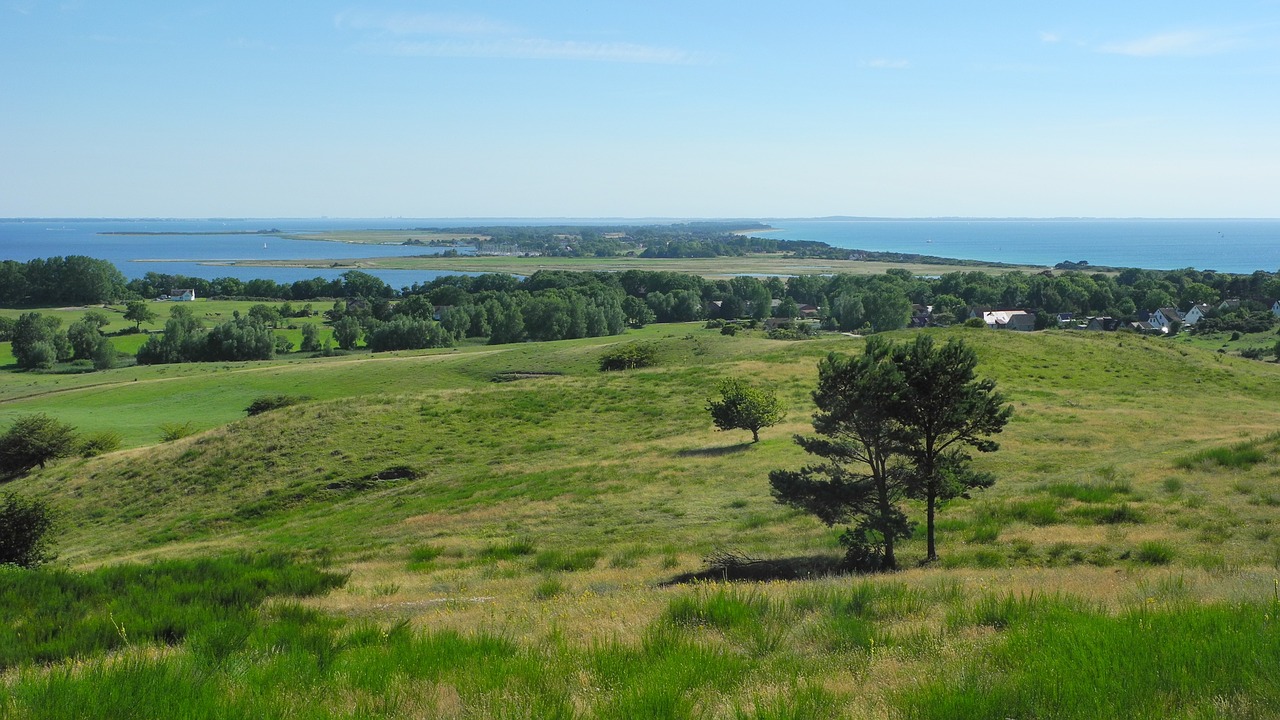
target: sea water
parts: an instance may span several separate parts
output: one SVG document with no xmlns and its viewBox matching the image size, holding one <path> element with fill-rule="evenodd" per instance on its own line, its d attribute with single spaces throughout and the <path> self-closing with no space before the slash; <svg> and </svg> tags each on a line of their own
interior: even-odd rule
<svg viewBox="0 0 1280 720">
<path fill-rule="evenodd" d="M 1236 273 L 1280 270 L 1280 220 L 1152 220 L 1064 219 L 1058 220 L 914 219 L 765 219 L 775 230 L 759 234 L 764 237 L 825 242 L 835 247 L 1047 266 L 1064 261 L 1088 261 L 1091 265 L 1172 269 L 1188 267 Z M 363 229 L 455 228 L 490 225 L 635 225 L 668 223 L 672 220 L 471 218 L 433 219 L 388 218 L 384 219 L 158 219 L 136 220 L 98 219 L 0 219 L 0 260 L 27 260 L 58 255 L 85 255 L 110 260 L 130 279 L 151 271 L 205 278 L 232 276 L 244 279 L 268 278 L 283 283 L 320 276 L 330 280 L 346 270 L 341 268 L 244 267 L 216 263 L 234 261 L 316 259 L 338 260 L 367 257 L 397 257 L 442 252 L 444 248 L 294 240 L 258 235 L 107 235 L 103 232 L 239 232 L 274 229 L 294 233 Z M 371 270 L 395 288 L 453 273 L 423 270 Z"/>
<path fill-rule="evenodd" d="M 845 219 L 841 220 L 773 220 L 765 220 L 779 230 L 761 235 L 780 239 L 821 241 L 840 248 L 907 253 L 1031 265 L 1052 265 L 1065 261 L 1088 261 L 1091 265 L 1159 269 L 1195 268 L 1247 274 L 1259 269 L 1275 273 L 1280 267 L 1280 220 L 1190 219 L 1153 220 L 1145 219 L 1124 220 L 1106 219 L 1015 220 L 958 219 L 900 220 Z"/>
</svg>

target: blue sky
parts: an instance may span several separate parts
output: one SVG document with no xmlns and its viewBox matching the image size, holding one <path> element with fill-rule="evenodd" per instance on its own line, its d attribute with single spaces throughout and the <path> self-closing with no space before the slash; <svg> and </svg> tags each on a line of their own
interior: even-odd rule
<svg viewBox="0 0 1280 720">
<path fill-rule="evenodd" d="M 662 217 L 937 216 L 1280 217 L 1280 2 L 979 2 L 616 2 L 127 2 L 0 0 L 0 216 Z"/>
</svg>

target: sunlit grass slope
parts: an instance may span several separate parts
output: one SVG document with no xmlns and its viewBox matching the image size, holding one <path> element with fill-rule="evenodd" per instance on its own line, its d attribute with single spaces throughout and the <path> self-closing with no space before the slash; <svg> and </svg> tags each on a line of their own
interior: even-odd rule
<svg viewBox="0 0 1280 720">
<path fill-rule="evenodd" d="M 691 326 L 657 326 L 616 338 L 301 362 L 172 369 L 172 375 L 48 395 L 43 406 L 90 429 L 113 423 L 141 428 L 184 405 L 205 432 L 172 443 L 142 446 L 92 460 L 68 460 L 9 487 L 48 498 L 65 516 L 59 547 L 71 566 L 261 550 L 328 559 L 353 573 L 345 587 L 308 603 L 330 615 L 387 627 L 398 620 L 434 635 L 348 646 L 315 683 L 317 703 L 382 695 L 386 687 L 358 679 L 393 674 L 398 658 L 449 656 L 413 666 L 430 677 L 427 695 L 406 696 L 402 681 L 389 680 L 397 713 L 444 717 L 533 716 L 532 707 L 550 708 L 544 716 L 769 717 L 985 717 L 997 705 L 1031 717 L 1054 705 L 1036 678 L 1080 672 L 1070 662 L 1115 666 L 1110 683 L 1137 688 L 1130 705 L 1082 705 L 1083 686 L 1055 686 L 1083 710 L 1063 717 L 1114 717 L 1147 706 L 1138 716 L 1265 717 L 1267 674 L 1193 672 L 1142 686 L 1146 671 L 1124 660 L 1149 647 L 1176 664 L 1195 647 L 1271 663 L 1273 583 L 1280 563 L 1280 367 L 1146 338 L 1118 334 L 937 331 L 938 340 L 959 336 L 978 350 L 981 375 L 994 378 L 1016 410 L 996 452 L 976 459 L 998 479 L 993 488 L 947 506 L 940 517 L 940 564 L 918 568 L 923 542 L 908 541 L 899 556 L 907 571 L 862 583 L 843 578 L 764 583 L 738 589 L 665 586 L 715 551 L 773 560 L 839 554 L 835 531 L 772 502 L 767 471 L 807 462 L 790 435 L 807 431 L 816 360 L 829 351 L 858 352 L 862 342 L 845 336 L 805 342 L 770 341 L 753 332 L 732 337 Z M 752 446 L 747 432 L 716 433 L 703 406 L 719 379 L 733 374 L 776 389 L 790 410 L 787 419 Z M 595 366 L 605 346 L 634 340 L 657 344 L 657 367 L 603 374 Z M 241 411 L 255 395 L 279 392 L 313 397 L 313 401 L 250 418 Z M 225 705 L 287 681 L 280 675 L 242 674 Z M 495 657 L 519 690 L 495 695 L 477 657 Z M 668 668 L 666 679 L 620 668 L 647 663 Z M 101 667 L 103 682 L 133 682 L 123 668 Z M 155 673 L 184 673 L 184 654 Z M 649 695 L 675 687 L 676 707 Z M 1069 637 L 1093 638 L 1074 657 Z M 1190 629 L 1182 642 L 1168 635 L 1180 623 Z M 788 697 L 809 711 L 786 716 Z"/>
<path fill-rule="evenodd" d="M 440 542 L 464 554 L 491 540 L 522 536 L 549 547 L 673 546 L 686 557 L 727 545 L 757 553 L 832 550 L 832 534 L 809 519 L 774 504 L 767 493 L 767 470 L 806 461 L 789 436 L 807 430 L 816 359 L 828 351 L 858 351 L 860 340 L 845 338 L 799 343 L 728 337 L 694 327 L 663 327 L 638 336 L 661 348 L 659 367 L 624 373 L 599 373 L 594 359 L 617 338 L 321 362 L 237 365 L 169 379 L 155 378 L 47 396 L 38 407 L 87 428 L 149 426 L 161 417 L 186 415 L 212 431 L 179 441 L 86 461 L 70 461 L 14 486 L 54 498 L 72 520 L 63 551 L 68 560 L 99 562 L 148 548 L 168 552 L 191 542 L 308 550 L 321 546 L 370 559 L 420 541 Z M 1178 562 L 1270 563 L 1273 550 L 1267 531 L 1280 488 L 1273 475 L 1280 393 L 1276 367 L 1130 337 L 1071 334 L 1012 335 L 969 331 L 961 335 L 980 351 L 982 374 L 995 378 L 1017 410 L 997 452 L 978 459 L 999 478 L 995 488 L 944 513 L 944 555 L 961 564 L 1032 564 L 1106 552 L 1113 563 L 1147 539 L 1174 544 Z M 746 433 L 714 433 L 703 406 L 719 378 L 736 374 L 777 389 L 791 409 L 783 426 L 766 430 L 758 445 L 745 444 Z M 1244 468 L 1178 461 L 1198 451 L 1244 441 L 1256 444 L 1261 460 Z M 315 401 L 242 420 L 244 406 L 258 394 L 310 395 Z"/>
</svg>

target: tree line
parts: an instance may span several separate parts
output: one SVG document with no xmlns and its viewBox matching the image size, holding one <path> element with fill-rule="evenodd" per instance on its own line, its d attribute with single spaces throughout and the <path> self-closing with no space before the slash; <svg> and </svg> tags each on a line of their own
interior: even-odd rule
<svg viewBox="0 0 1280 720">
<path fill-rule="evenodd" d="M 833 328 L 881 330 L 904 326 L 910 317 L 910 304 L 932 305 L 939 324 L 963 320 L 969 306 L 1036 309 L 1046 314 L 1106 315 L 1120 319 L 1136 319 L 1139 313 L 1170 306 L 1185 310 L 1197 302 L 1214 305 L 1230 297 L 1242 300 L 1246 311 L 1280 298 L 1280 277 L 1264 271 L 1243 275 L 1186 269 L 1170 271 L 1127 269 L 1115 274 L 1069 270 L 1034 274 L 1012 271 L 1000 275 L 967 270 L 920 278 L 905 270 L 891 270 L 882 275 L 799 276 L 790 278 L 712 280 L 676 273 L 634 270 L 613 274 L 587 272 L 578 279 L 567 279 L 576 273 L 539 272 L 525 279 L 491 274 L 461 282 L 449 277 L 396 290 L 372 274 L 352 269 L 333 279 L 315 278 L 282 284 L 268 279 L 243 280 L 231 277 L 208 279 L 153 272 L 128 282 L 111 262 L 83 256 L 41 258 L 26 262 L 0 261 L 0 304 L 11 306 L 94 304 L 154 298 L 179 288 L 194 288 L 198 297 L 213 298 L 307 301 L 324 298 L 378 300 L 429 294 L 438 305 L 456 305 L 456 293 L 535 291 L 551 286 L 567 289 L 600 286 L 646 302 L 658 323 L 711 317 L 767 316 L 758 303 L 786 299 L 823 308 Z M 751 252 L 792 242 L 727 235 L 728 246 Z M 672 242 L 672 232 L 722 232 L 720 227 L 664 226 L 654 242 Z M 506 227 L 508 235 L 534 230 Z M 654 244 L 654 252 L 663 254 L 665 245 Z M 718 309 L 707 309 L 710 302 L 719 302 Z M 706 236 L 689 242 L 709 242 Z M 657 232 L 647 227 L 633 231 Z"/>
<path fill-rule="evenodd" d="M 1191 270 L 1169 271 L 1127 270 L 1115 275 L 1069 271 L 1041 274 L 960 272 L 922 278 L 900 268 L 882 274 L 713 279 L 666 271 L 630 270 L 619 273 L 540 271 L 523 278 L 501 274 L 444 276 L 397 290 L 371 274 L 352 270 L 337 278 L 281 284 L 269 280 L 201 279 L 152 273 L 126 284 L 109 262 L 75 257 L 0 264 L 0 271 L 12 274 L 20 267 L 25 288 L 58 286 L 59 304 L 118 294 L 152 296 L 172 288 L 195 286 L 198 297 L 248 291 L 285 302 L 278 308 L 263 304 L 212 329 L 181 311 L 167 321 L 164 337 L 149 339 L 136 358 L 142 363 L 264 359 L 293 349 L 272 333 L 282 316 L 293 316 L 292 302 L 304 300 L 334 301 L 326 314 L 339 349 L 352 349 L 362 341 L 375 351 L 449 346 L 466 338 L 482 338 L 493 344 L 616 335 L 628 326 L 713 319 L 797 317 L 802 306 L 814 306 L 825 329 L 871 333 L 903 328 L 911 321 L 914 305 L 932 305 L 931 325 L 962 323 L 972 306 L 1036 309 L 1040 328 L 1056 323 L 1055 312 L 1136 319 L 1139 310 L 1207 303 L 1213 307 L 1228 297 L 1241 299 L 1233 308 L 1210 311 L 1200 330 L 1254 332 L 1272 328 L 1276 321 L 1265 302 L 1280 295 L 1280 279 L 1268 272 L 1236 275 Z M 100 332 L 110 321 L 104 312 L 94 310 L 63 331 L 58 320 L 35 313 L 0 320 L 0 341 L 11 340 L 20 368 L 50 367 L 57 362 L 85 360 L 102 369 L 115 363 L 110 341 Z M 145 302 L 129 301 L 124 316 L 138 328 L 155 317 Z M 322 351 L 317 328 L 303 325 L 302 351 Z M 94 277 L 83 294 L 67 290 L 84 274 Z M 4 284 L 5 297 L 14 298 L 13 285 Z"/>
</svg>

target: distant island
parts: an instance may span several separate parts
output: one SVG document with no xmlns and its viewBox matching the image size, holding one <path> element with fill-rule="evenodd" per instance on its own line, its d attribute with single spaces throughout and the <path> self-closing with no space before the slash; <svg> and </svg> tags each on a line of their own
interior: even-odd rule
<svg viewBox="0 0 1280 720">
<path fill-rule="evenodd" d="M 283 231 L 277 228 L 271 229 L 223 231 L 99 231 L 97 235 L 122 236 L 216 236 L 239 235 L 283 235 Z"/>
</svg>

